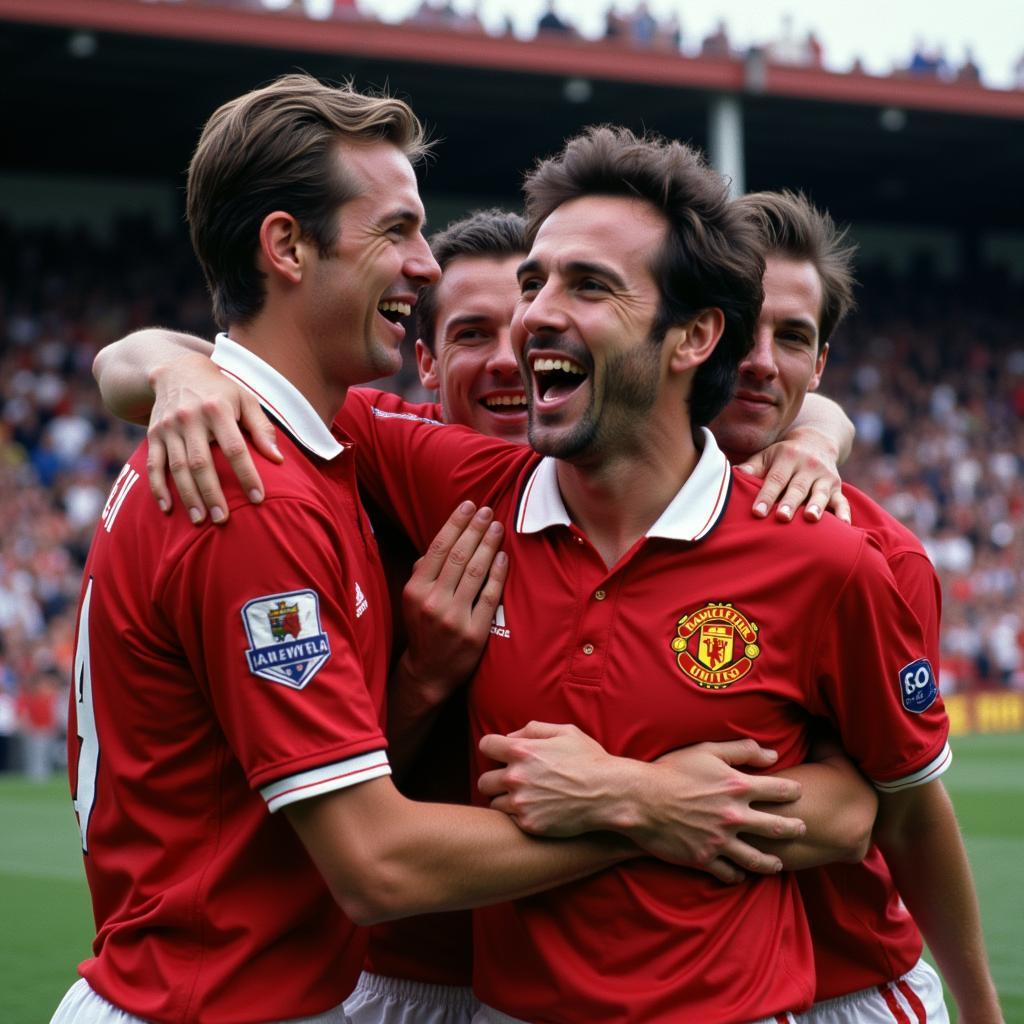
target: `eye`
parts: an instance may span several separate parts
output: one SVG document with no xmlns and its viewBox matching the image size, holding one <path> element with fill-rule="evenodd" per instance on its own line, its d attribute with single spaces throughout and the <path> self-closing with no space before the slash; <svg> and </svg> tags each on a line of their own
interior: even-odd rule
<svg viewBox="0 0 1024 1024">
<path fill-rule="evenodd" d="M 580 291 L 587 292 L 606 292 L 609 290 L 603 282 L 594 278 L 584 278 L 579 282 L 578 287 Z"/>
<path fill-rule="evenodd" d="M 783 331 L 778 335 L 778 339 L 792 346 L 805 347 L 810 347 L 813 341 L 806 335 L 797 331 Z"/>
<path fill-rule="evenodd" d="M 481 328 L 466 328 L 457 332 L 451 340 L 455 342 L 468 342 L 470 343 L 485 340 L 488 336 L 487 332 Z"/>
<path fill-rule="evenodd" d="M 536 277 L 528 277 L 520 279 L 520 285 L 521 295 L 531 295 L 540 290 L 543 285 L 543 281 Z"/>
</svg>

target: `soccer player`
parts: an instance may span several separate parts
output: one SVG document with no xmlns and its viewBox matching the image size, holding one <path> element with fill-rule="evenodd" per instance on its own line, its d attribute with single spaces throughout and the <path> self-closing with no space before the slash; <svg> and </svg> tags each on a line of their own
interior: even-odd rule
<svg viewBox="0 0 1024 1024">
<path fill-rule="evenodd" d="M 183 508 L 161 517 L 137 486 L 147 459 L 143 444 L 113 485 L 88 558 L 80 602 L 69 737 L 71 781 L 97 926 L 94 954 L 54 1015 L 56 1022 L 345 1021 L 343 1006 L 362 965 L 366 936 L 356 925 L 432 909 L 448 909 L 519 897 L 632 857 L 633 845 L 611 836 L 559 843 L 526 837 L 502 812 L 405 800 L 391 783 L 382 719 L 390 630 L 387 598 L 373 537 L 355 491 L 352 445 L 329 427 L 351 386 L 397 369 L 403 329 L 395 322 L 439 272 L 421 233 L 423 213 L 411 160 L 423 150 L 421 128 L 406 104 L 322 85 L 306 76 L 288 76 L 220 107 L 204 130 L 189 170 L 188 207 L 193 241 L 211 286 L 217 318 L 229 327 L 214 353 L 218 364 L 273 408 L 286 461 L 264 466 L 273 496 L 258 506 L 232 490 L 237 507 L 231 530 L 193 528 Z M 500 530 L 478 513 L 474 542 L 457 553 L 468 566 L 494 563 L 491 598 L 501 577 Z"/>
<path fill-rule="evenodd" d="M 832 865 L 800 873 L 799 880 L 814 939 L 817 976 L 817 1005 L 803 1018 L 811 1024 L 852 1024 L 868 1020 L 920 1019 L 922 1008 L 929 1022 L 947 1020 L 939 979 L 922 959 L 919 925 L 958 1005 L 960 1021 L 998 1023 L 1002 1018 L 987 962 L 973 880 L 955 814 L 940 778 L 881 793 L 876 843 L 862 864 Z M 808 391 L 818 388 L 826 363 L 831 335 L 852 304 L 852 253 L 828 216 L 815 209 L 803 196 L 786 193 L 756 193 L 737 200 L 759 230 L 766 254 L 765 295 L 752 349 L 742 362 L 736 396 L 711 424 L 722 448 L 734 461 L 744 459 L 782 437 Z M 844 488 L 854 524 L 866 531 L 884 554 L 901 593 L 924 628 L 929 660 L 938 663 L 940 584 L 918 538 L 862 492 L 848 484 Z"/>
<path fill-rule="evenodd" d="M 881 788 L 877 841 L 861 864 L 832 864 L 798 873 L 814 943 L 817 977 L 816 1006 L 798 1019 L 813 1024 L 856 1024 L 863 1021 L 948 1020 L 939 979 L 921 958 L 922 940 L 914 921 L 920 924 L 958 1004 L 961 1019 L 996 1024 L 1003 1019 L 987 964 L 973 880 L 952 807 L 940 779 L 924 776 L 913 785 Z M 853 304 L 852 252 L 830 218 L 793 193 L 757 193 L 737 200 L 759 232 L 766 256 L 765 299 L 756 325 L 753 349 L 741 360 L 736 395 L 710 425 L 717 440 L 735 463 L 775 443 L 784 434 L 810 391 L 819 386 L 834 331 Z M 481 785 L 496 796 L 491 805 L 508 810 L 515 806 L 520 821 L 539 834 L 567 834 L 563 822 L 578 811 L 579 794 L 597 773 L 594 746 L 554 730 L 528 741 L 521 737 L 509 761 L 515 774 L 495 770 Z M 855 524 L 866 531 L 884 554 L 901 593 L 924 628 L 929 659 L 939 658 L 939 582 L 923 549 L 915 536 L 854 486 L 844 486 Z M 904 704 L 915 711 L 913 687 L 903 681 Z M 504 753 L 505 744 L 493 737 L 487 743 L 494 754 Z M 588 827 L 600 827 L 600 817 L 588 806 Z M 615 788 L 608 771 L 602 768 L 607 788 Z"/>
<path fill-rule="evenodd" d="M 417 311 L 420 336 L 416 352 L 424 385 L 440 390 L 441 406 L 414 407 L 382 395 L 377 405 L 471 425 L 484 434 L 526 441 L 525 395 L 508 332 L 519 291 L 515 270 L 527 251 L 525 224 L 517 214 L 486 210 L 451 226 L 430 240 L 433 253 L 444 273 L 442 282 L 421 289 Z M 345 1009 L 354 1021 L 400 1020 L 468 1021 L 476 1005 L 470 990 L 471 963 L 468 922 L 458 913 L 403 919 L 371 930 L 367 967 Z M 443 721 L 430 734 L 422 752 L 406 774 L 405 792 L 416 797 L 468 801 L 469 795 L 464 758 L 458 752 L 465 747 L 465 704 L 457 699 L 445 705 Z M 685 770 L 691 785 L 697 784 L 698 759 L 705 768 L 701 781 L 721 784 L 742 779 L 714 760 L 713 749 L 737 759 L 737 750 L 710 745 L 673 757 L 677 770 Z M 422 610 L 428 602 L 418 570 L 412 579 L 417 595 L 414 610 L 420 651 L 439 648 L 438 637 L 451 631 L 451 622 L 440 624 Z M 406 684 L 391 687 L 389 732 L 393 737 L 394 719 L 421 702 L 419 686 Z M 110 375 L 116 376 L 120 350 L 148 340 L 146 336 L 113 345 L 96 361 L 101 386 L 109 398 Z M 263 486 L 246 451 L 240 452 L 249 465 L 238 468 L 244 491 Z M 817 421 L 834 432 L 843 432 L 834 414 L 818 412 Z M 262 415 L 244 407 L 251 431 L 260 434 Z M 469 637 L 473 663 L 479 659 L 482 641 Z M 223 447 L 237 447 L 240 437 L 227 438 L 225 427 Z M 210 498 L 213 507 L 225 508 L 222 493 Z M 175 409 L 173 420 L 187 419 L 185 408 Z M 271 435 L 260 435 L 269 456 Z M 385 555 L 394 547 L 394 537 L 385 540 Z M 196 373 L 185 378 L 194 389 Z M 420 670 L 418 680 L 433 673 Z M 807 438 L 818 439 L 813 427 Z M 202 405 L 212 417 L 209 403 Z"/>
<path fill-rule="evenodd" d="M 577 721 L 634 766 L 637 784 L 664 786 L 662 768 L 642 763 L 682 743 L 754 734 L 780 744 L 786 765 L 800 762 L 807 751 L 806 713 L 832 714 L 847 746 L 876 778 L 900 778 L 947 762 L 944 719 L 933 687 L 922 686 L 924 713 L 913 719 L 900 709 L 896 675 L 908 665 L 927 673 L 916 622 L 900 601 L 885 565 L 860 535 L 836 523 L 782 525 L 741 515 L 756 485 L 731 473 L 709 434 L 692 433 L 725 403 L 740 354 L 748 346 L 760 297 L 758 250 L 734 220 L 723 183 L 682 146 L 641 141 L 625 132 L 596 129 L 530 178 L 536 240 L 521 273 L 522 299 L 515 338 L 531 401 L 531 440 L 548 458 L 411 417 L 375 412 L 370 399 L 351 393 L 344 417 L 363 442 L 357 449 L 378 502 L 395 510 L 418 543 L 455 489 L 492 497 L 514 549 L 501 630 L 489 644 L 472 690 L 474 733 L 507 732 L 530 717 Z M 616 1020 L 755 1019 L 809 1002 L 814 984 L 798 896 L 790 876 L 757 877 L 729 889 L 693 873 L 674 876 L 644 867 L 614 870 L 603 885 L 582 884 L 478 916 L 477 990 L 490 1005 L 483 1019 Z M 876 702 L 880 720 L 869 730 L 854 716 L 842 679 L 855 677 Z M 656 846 L 666 834 L 661 822 L 624 819 L 617 824 Z M 873 621 L 898 622 L 894 640 L 883 645 Z M 755 556 L 767 546 L 776 557 L 769 564 Z M 554 624 L 559 642 L 542 642 Z"/>
</svg>

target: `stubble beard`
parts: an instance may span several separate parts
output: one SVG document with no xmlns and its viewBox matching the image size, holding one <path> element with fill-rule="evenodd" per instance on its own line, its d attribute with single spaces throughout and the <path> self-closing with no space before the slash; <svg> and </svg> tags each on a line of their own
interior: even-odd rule
<svg viewBox="0 0 1024 1024">
<path fill-rule="evenodd" d="M 661 340 L 651 337 L 645 345 L 611 356 L 603 369 L 601 399 L 599 403 L 592 375 L 589 384 L 591 391 L 588 404 L 578 421 L 562 433 L 552 434 L 537 426 L 532 397 L 532 379 L 528 385 L 528 436 L 531 447 L 540 454 L 571 462 L 599 462 L 633 450 L 632 438 L 644 432 L 644 419 L 657 400 L 660 375 Z"/>
</svg>

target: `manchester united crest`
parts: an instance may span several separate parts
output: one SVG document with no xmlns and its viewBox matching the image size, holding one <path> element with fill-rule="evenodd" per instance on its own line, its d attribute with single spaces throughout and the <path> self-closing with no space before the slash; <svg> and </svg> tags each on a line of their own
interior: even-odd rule
<svg viewBox="0 0 1024 1024">
<path fill-rule="evenodd" d="M 670 643 L 680 670 L 700 687 L 713 690 L 725 689 L 749 673 L 761 651 L 758 641 L 759 627 L 728 602 L 709 602 L 699 609 L 678 619 L 676 635 Z"/>
</svg>

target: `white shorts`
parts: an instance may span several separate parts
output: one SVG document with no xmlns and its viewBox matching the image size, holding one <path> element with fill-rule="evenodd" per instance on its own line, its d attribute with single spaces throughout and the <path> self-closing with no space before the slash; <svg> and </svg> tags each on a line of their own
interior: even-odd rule
<svg viewBox="0 0 1024 1024">
<path fill-rule="evenodd" d="M 922 959 L 910 971 L 899 978 L 881 985 L 831 999 L 817 1004 L 804 1014 L 797 1016 L 798 1024 L 949 1024 L 949 1017 L 944 1001 L 941 981 L 935 971 Z"/>
<path fill-rule="evenodd" d="M 345 1003 L 345 1009 L 352 1024 L 470 1024 L 479 1005 L 470 988 L 444 985 L 434 985 L 378 975 L 363 971 L 354 990 Z"/>
<path fill-rule="evenodd" d="M 143 1020 L 116 1007 L 91 989 L 85 979 L 79 979 L 68 991 L 52 1017 L 50 1024 L 146 1024 Z M 291 1018 L 278 1024 L 349 1024 L 343 1006 L 339 1006 L 313 1017 Z"/>
<path fill-rule="evenodd" d="M 477 1013 L 472 1019 L 472 1024 L 529 1024 L 508 1015 L 491 1007 L 481 1004 Z M 796 1024 L 797 1017 L 790 1013 L 781 1013 L 750 1023 L 754 1024 Z M 685 1008 L 681 1007 L 681 1013 Z"/>
</svg>

